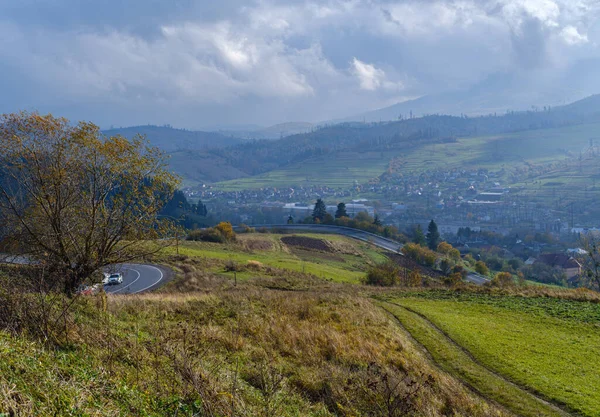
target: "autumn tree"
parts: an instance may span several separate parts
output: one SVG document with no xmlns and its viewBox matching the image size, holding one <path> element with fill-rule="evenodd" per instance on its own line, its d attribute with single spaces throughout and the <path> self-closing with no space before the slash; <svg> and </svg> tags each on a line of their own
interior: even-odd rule
<svg viewBox="0 0 600 417">
<path fill-rule="evenodd" d="M 73 127 L 67 119 L 23 112 L 0 116 L 0 225 L 3 249 L 27 255 L 44 265 L 48 284 L 70 295 L 95 272 L 107 265 L 132 261 L 156 252 L 170 243 L 170 239 L 159 239 L 174 236 L 172 219 L 156 219 L 164 204 L 171 199 L 178 181 L 166 168 L 165 156 L 157 149 L 149 147 L 140 136 L 130 141 L 120 136 L 105 137 L 96 125 L 83 121 Z"/>
<path fill-rule="evenodd" d="M 485 275 L 487 276 L 489 273 L 489 269 L 487 265 L 482 261 L 477 261 L 475 264 L 475 270 L 478 274 Z"/>
<path fill-rule="evenodd" d="M 492 285 L 500 287 L 506 287 L 515 285 L 515 282 L 511 274 L 507 272 L 501 272 L 497 274 L 496 274 L 493 279 L 492 278 L 491 285 Z"/>
</svg>

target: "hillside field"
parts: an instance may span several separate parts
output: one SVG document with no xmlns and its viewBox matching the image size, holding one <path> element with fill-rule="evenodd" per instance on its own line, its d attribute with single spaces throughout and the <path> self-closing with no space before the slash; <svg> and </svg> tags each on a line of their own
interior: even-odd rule
<svg viewBox="0 0 600 417">
<path fill-rule="evenodd" d="M 385 259 L 384 254 L 365 243 L 339 236 L 323 234 L 251 234 L 241 234 L 235 243 L 183 242 L 152 259 L 175 270 L 174 279 L 154 293 L 131 295 L 95 295 L 73 299 L 72 308 L 53 331 L 51 341 L 35 338 L 37 322 L 24 322 L 20 333 L 0 329 L 0 416 L 101 415 L 253 417 L 359 417 L 428 417 L 457 416 L 481 417 L 598 415 L 600 411 L 600 305 L 597 293 L 531 286 L 503 290 L 458 284 L 450 290 L 431 280 L 426 288 L 382 288 L 359 285 L 368 267 Z"/>
<path fill-rule="evenodd" d="M 420 172 L 439 169 L 446 170 L 457 168 L 469 169 L 482 168 L 493 170 L 505 169 L 511 171 L 516 168 L 534 165 L 563 162 L 569 158 L 576 158 L 589 148 L 590 139 L 594 139 L 596 144 L 600 144 L 600 124 L 586 124 L 550 129 L 530 130 L 507 134 L 475 137 L 463 137 L 452 143 L 427 144 L 407 150 L 399 148 L 361 152 L 346 151 L 312 159 L 261 175 L 219 182 L 218 186 L 223 189 L 233 191 L 266 187 L 277 187 L 307 185 L 324 185 L 336 188 L 350 187 L 356 182 L 362 184 L 384 173 L 393 158 L 399 158 L 402 164 L 402 172 Z M 568 171 L 564 175 L 572 177 Z"/>
<path fill-rule="evenodd" d="M 539 407 L 539 415 L 560 415 L 549 407 L 537 404 L 532 397 L 522 395 L 520 401 L 515 401 L 514 394 L 503 398 L 504 394 L 519 389 L 513 385 L 505 382 L 503 378 L 568 411 L 587 416 L 597 416 L 600 412 L 600 315 L 600 304 L 549 298 L 482 295 L 441 292 L 424 292 L 388 298 L 384 304 L 418 341 L 424 345 L 444 368 L 466 380 L 520 415 Z"/>
<path fill-rule="evenodd" d="M 229 279 L 233 278 L 233 271 L 226 271 L 227 265 L 236 265 L 236 278 L 241 280 L 285 273 L 302 273 L 334 282 L 359 283 L 369 265 L 381 262 L 386 259 L 382 252 L 367 243 L 336 235 L 316 234 L 301 234 L 306 238 L 308 243 L 297 245 L 286 245 L 282 240 L 288 239 L 293 235 L 264 234 L 255 233 L 251 234 L 238 234 L 238 242 L 226 244 L 184 241 L 180 243 L 179 251 L 180 255 L 204 261 L 206 265 L 204 271 L 221 275 Z M 170 247 L 165 251 L 165 255 L 171 256 L 176 253 L 176 247 Z M 314 250 L 315 245 L 322 246 L 321 250 Z"/>
</svg>

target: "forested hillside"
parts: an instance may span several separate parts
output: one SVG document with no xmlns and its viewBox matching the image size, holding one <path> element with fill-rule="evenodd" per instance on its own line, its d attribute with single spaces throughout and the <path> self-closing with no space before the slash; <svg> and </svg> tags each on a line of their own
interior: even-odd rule
<svg viewBox="0 0 600 417">
<path fill-rule="evenodd" d="M 139 134 L 144 135 L 152 146 L 158 147 L 168 152 L 171 152 L 183 149 L 194 150 L 199 150 L 209 148 L 230 146 L 243 143 L 244 139 L 226 135 L 215 132 L 193 131 L 177 129 L 167 126 L 159 126 L 147 125 L 122 128 L 115 128 L 104 131 L 105 134 L 110 136 L 117 135 L 121 135 L 130 139 Z"/>
<path fill-rule="evenodd" d="M 600 103 L 599 96 L 594 96 L 565 107 L 547 108 L 539 111 L 513 112 L 502 115 L 491 115 L 471 118 L 439 115 L 433 115 L 394 122 L 365 124 L 361 123 L 347 123 L 327 126 L 309 133 L 295 135 L 274 141 L 265 140 L 249 141 L 232 146 L 198 151 L 188 150 L 173 155 L 176 160 L 172 167 L 189 181 L 217 181 L 261 174 L 315 158 L 335 154 L 342 151 L 362 153 L 370 151 L 384 151 L 392 149 L 406 149 L 432 143 L 453 141 L 458 137 L 468 137 L 501 134 L 530 130 L 555 128 L 586 123 L 596 122 L 600 120 Z"/>
</svg>

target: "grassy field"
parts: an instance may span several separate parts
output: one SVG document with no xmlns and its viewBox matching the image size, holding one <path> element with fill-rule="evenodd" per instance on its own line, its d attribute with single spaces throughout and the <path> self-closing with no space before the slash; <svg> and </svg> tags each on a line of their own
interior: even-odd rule
<svg viewBox="0 0 600 417">
<path fill-rule="evenodd" d="M 189 257 L 215 261 L 207 270 L 231 278 L 234 272 L 225 272 L 224 267 L 227 263 L 234 263 L 240 266 L 240 271 L 236 272 L 236 277 L 241 280 L 260 276 L 266 267 L 276 268 L 281 270 L 308 274 L 334 282 L 359 283 L 369 265 L 381 262 L 386 259 L 382 253 L 374 249 L 371 245 L 337 235 L 307 234 L 301 235 L 313 239 L 325 241 L 330 248 L 329 252 L 316 252 L 297 247 L 290 247 L 282 243 L 281 238 L 288 235 L 264 234 L 240 234 L 236 243 L 224 244 L 185 241 L 180 244 L 179 253 Z M 264 267 L 258 268 L 245 268 L 251 262 L 259 262 Z M 176 247 L 171 247 L 166 250 L 166 255 L 173 255 L 176 251 Z"/>
<path fill-rule="evenodd" d="M 63 337 L 53 344 L 0 330 L 0 415 L 25 417 L 56 416 L 205 416 L 234 417 L 432 416 L 510 416 L 506 412 L 480 398 L 455 379 L 436 369 L 387 315 L 366 299 L 336 291 L 274 291 L 244 283 L 217 289 L 229 281 L 204 283 L 201 293 L 181 293 L 167 288 L 158 294 L 115 296 L 79 299 L 68 316 L 68 341 Z M 184 262 L 179 268 L 193 266 Z"/>
<path fill-rule="evenodd" d="M 467 350 L 481 364 L 523 387 L 534 391 L 558 404 L 563 404 L 570 410 L 586 416 L 596 416 L 600 414 L 600 313 L 599 304 L 548 298 L 530 298 L 441 293 L 421 293 L 389 300 L 405 308 L 393 312 L 421 343 L 435 351 L 440 340 L 444 340 L 443 334 L 425 326 L 425 320 L 411 311 L 422 315 L 459 345 Z M 458 362 L 455 371 L 469 379 L 471 371 L 464 371 L 468 358 L 455 349 L 453 353 L 441 354 L 435 359 L 451 367 Z M 495 389 L 490 383 L 494 378 L 483 377 L 474 380 L 478 389 Z M 428 335 L 423 330 L 411 323 L 420 319 L 422 328 L 435 335 Z M 504 399 L 498 398 L 499 403 L 505 403 Z"/>
<path fill-rule="evenodd" d="M 221 182 L 219 186 L 226 190 L 239 190 L 266 187 L 276 187 L 306 185 L 326 185 L 334 188 L 351 186 L 354 182 L 363 183 L 382 174 L 392 158 L 400 158 L 403 163 L 403 171 L 421 172 L 433 169 L 449 169 L 463 167 L 499 170 L 503 168 L 512 169 L 531 165 L 565 161 L 568 157 L 575 158 L 589 147 L 589 139 L 600 139 L 600 123 L 557 128 L 527 131 L 501 135 L 459 138 L 456 143 L 430 144 L 405 151 L 401 149 L 394 149 L 383 152 L 344 152 L 331 156 L 312 159 L 296 165 L 257 176 Z M 568 171 L 564 175 L 574 179 Z"/>
<path fill-rule="evenodd" d="M 336 188 L 348 188 L 356 182 L 361 184 L 377 177 L 384 172 L 390 159 L 395 155 L 382 152 L 341 152 L 336 154 L 312 159 L 279 170 L 275 170 L 261 175 L 245 178 L 226 181 L 218 183 L 219 187 L 225 190 L 232 191 L 269 187 L 303 186 L 320 185 Z"/>
</svg>

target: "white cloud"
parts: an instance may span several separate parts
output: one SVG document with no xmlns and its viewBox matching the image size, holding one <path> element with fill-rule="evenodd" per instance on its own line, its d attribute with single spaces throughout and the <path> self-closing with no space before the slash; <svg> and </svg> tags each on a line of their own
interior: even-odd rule
<svg viewBox="0 0 600 417">
<path fill-rule="evenodd" d="M 567 44 L 571 45 L 584 44 L 589 41 L 587 34 L 581 34 L 576 27 L 568 25 L 570 26 L 565 26 L 561 32 L 561 35 L 563 39 Z"/>
<path fill-rule="evenodd" d="M 403 87 L 402 82 L 392 82 L 387 79 L 386 74 L 383 70 L 378 68 L 371 64 L 365 63 L 354 57 L 351 64 L 351 72 L 358 78 L 361 90 L 374 91 L 380 89 L 400 91 Z"/>
<path fill-rule="evenodd" d="M 472 85 L 496 73 L 518 73 L 543 69 L 559 71 L 582 57 L 600 57 L 598 47 L 600 4 L 595 0 L 223 0 L 216 2 L 189 0 L 170 6 L 150 7 L 140 0 L 132 0 L 135 7 L 111 0 L 101 6 L 81 5 L 79 0 L 57 0 L 50 6 L 29 7 L 34 0 L 23 0 L 23 6 L 5 6 L 0 0 L 0 70 L 12 72 L 4 77 L 33 87 L 18 97 L 34 106 L 63 100 L 79 104 L 105 103 L 107 118 L 125 115 L 120 109 L 144 105 L 157 113 L 179 115 L 178 109 L 195 109 L 228 106 L 240 110 L 232 119 L 250 117 L 244 109 L 252 108 L 252 117 L 308 118 L 315 121 L 343 116 L 361 109 L 380 107 L 400 96 L 414 96 Z M 5 94 L 0 105 L 7 110 L 15 98 Z"/>
<path fill-rule="evenodd" d="M 372 91 L 378 89 L 384 81 L 385 77 L 385 72 L 371 65 L 354 58 L 352 62 L 353 71 L 359 80 L 361 89 L 366 90 Z"/>
</svg>

